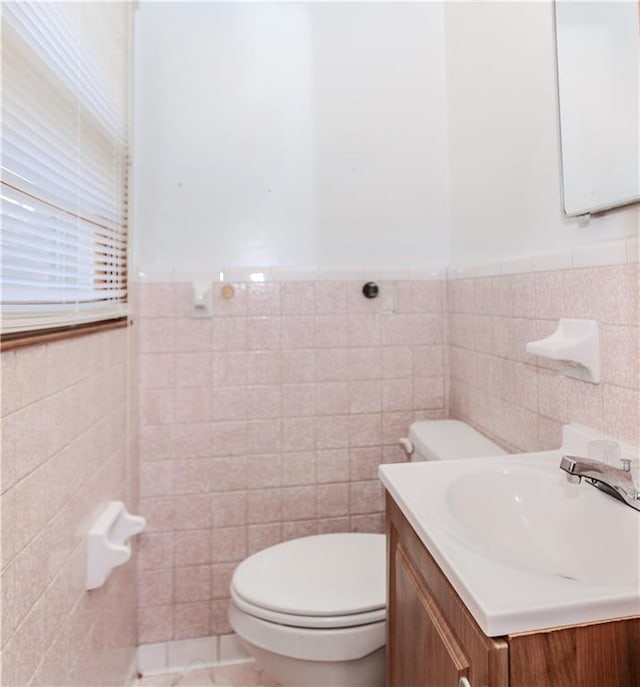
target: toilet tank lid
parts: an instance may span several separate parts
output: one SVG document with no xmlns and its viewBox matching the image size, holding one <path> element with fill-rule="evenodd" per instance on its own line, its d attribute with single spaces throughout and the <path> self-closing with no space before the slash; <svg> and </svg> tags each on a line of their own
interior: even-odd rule
<svg viewBox="0 0 640 687">
<path fill-rule="evenodd" d="M 269 547 L 244 560 L 235 570 L 232 580 L 232 588 L 243 600 L 255 606 L 277 612 L 303 616 L 334 616 L 368 612 L 384 607 L 386 599 L 386 537 L 381 534 L 349 533 L 307 536 Z"/>
<path fill-rule="evenodd" d="M 428 460 L 442 460 L 503 455 L 507 452 L 485 436 L 464 422 L 456 420 L 417 421 L 410 426 L 409 439 L 414 446 L 416 451 Z"/>
</svg>

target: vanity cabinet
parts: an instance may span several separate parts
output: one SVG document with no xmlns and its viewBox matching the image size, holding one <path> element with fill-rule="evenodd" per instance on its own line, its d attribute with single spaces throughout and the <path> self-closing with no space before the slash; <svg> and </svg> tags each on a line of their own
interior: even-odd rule
<svg viewBox="0 0 640 687">
<path fill-rule="evenodd" d="M 640 617 L 491 638 L 485 635 L 391 497 L 387 493 L 388 599 L 387 647 L 387 687 L 528 687 L 640 687 Z"/>
</svg>

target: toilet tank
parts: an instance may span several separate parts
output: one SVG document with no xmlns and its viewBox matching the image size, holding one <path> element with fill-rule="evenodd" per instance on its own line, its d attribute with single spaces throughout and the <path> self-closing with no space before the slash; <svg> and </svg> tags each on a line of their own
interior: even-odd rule
<svg viewBox="0 0 640 687">
<path fill-rule="evenodd" d="M 505 450 L 476 430 L 462 421 L 454 420 L 440 420 L 436 421 L 421 421 L 413 423 L 410 427 L 408 440 L 404 439 L 400 442 L 407 452 L 411 461 L 430 460 L 444 460 L 474 457 L 483 457 L 507 454 Z"/>
</svg>

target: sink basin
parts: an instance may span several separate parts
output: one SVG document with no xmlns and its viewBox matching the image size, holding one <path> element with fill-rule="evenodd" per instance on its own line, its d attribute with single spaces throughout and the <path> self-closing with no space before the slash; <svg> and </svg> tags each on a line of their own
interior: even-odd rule
<svg viewBox="0 0 640 687">
<path fill-rule="evenodd" d="M 486 635 L 497 636 L 629 616 L 640 615 L 640 513 L 587 484 L 570 483 L 558 465 L 563 454 L 586 455 L 588 442 L 594 438 L 593 431 L 574 425 L 566 425 L 562 450 L 517 455 L 447 461 L 382 465 L 379 470 L 381 481 Z"/>
<path fill-rule="evenodd" d="M 451 533 L 473 549 L 493 559 L 522 570 L 586 583 L 621 586 L 638 584 L 640 558 L 639 515 L 627 506 L 584 484 L 571 484 L 552 462 L 536 466 L 498 466 L 472 471 L 452 481 L 445 494 L 446 507 L 453 517 L 449 525 Z"/>
</svg>

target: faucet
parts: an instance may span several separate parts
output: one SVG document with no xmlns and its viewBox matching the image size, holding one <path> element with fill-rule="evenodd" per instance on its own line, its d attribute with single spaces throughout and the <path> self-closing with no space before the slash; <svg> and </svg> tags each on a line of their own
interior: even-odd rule
<svg viewBox="0 0 640 687">
<path fill-rule="evenodd" d="M 637 510 L 640 511 L 640 494 L 635 485 L 631 472 L 631 461 L 627 459 L 622 459 L 620 468 L 613 467 L 601 461 L 569 455 L 564 455 L 561 460 L 559 467 L 571 476 L 577 477 L 579 482 L 583 478 L 590 484 Z"/>
</svg>

